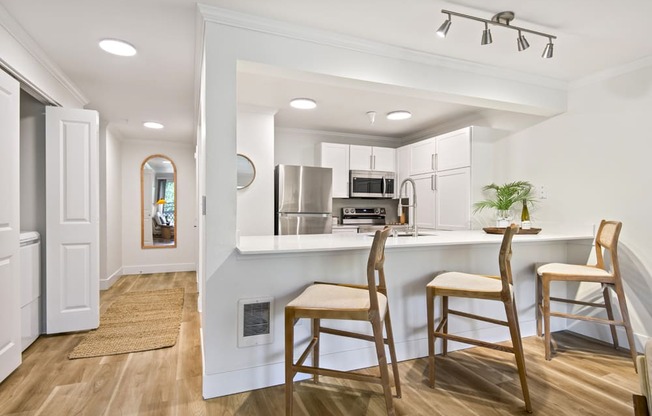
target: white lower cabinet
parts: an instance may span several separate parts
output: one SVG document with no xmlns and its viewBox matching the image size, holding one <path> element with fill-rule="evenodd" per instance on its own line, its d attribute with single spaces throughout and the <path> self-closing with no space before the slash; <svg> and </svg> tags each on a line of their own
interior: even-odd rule
<svg viewBox="0 0 652 416">
<path fill-rule="evenodd" d="M 470 228 L 470 187 L 471 181 L 470 168 L 462 168 L 441 172 L 436 174 L 416 175 L 412 177 L 416 185 L 417 203 L 416 219 L 418 227 L 445 230 L 462 230 Z"/>
<path fill-rule="evenodd" d="M 436 181 L 435 185 L 436 191 L 435 206 L 436 228 L 442 230 L 459 230 L 470 229 L 470 214 L 471 200 L 470 189 L 471 179 L 470 168 L 460 168 L 439 172 L 436 176 Z"/>
</svg>

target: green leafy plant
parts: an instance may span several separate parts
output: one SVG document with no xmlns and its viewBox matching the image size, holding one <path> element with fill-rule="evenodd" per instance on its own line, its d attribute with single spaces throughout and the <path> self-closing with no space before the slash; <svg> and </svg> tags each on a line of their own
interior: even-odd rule
<svg viewBox="0 0 652 416">
<path fill-rule="evenodd" d="M 479 212 L 486 208 L 492 208 L 501 211 L 506 211 L 511 209 L 516 204 L 521 203 L 532 203 L 535 199 L 533 195 L 533 185 L 526 181 L 517 181 L 506 183 L 502 185 L 498 185 L 494 183 L 484 186 L 482 190 L 485 192 L 492 192 L 494 196 L 485 200 L 474 203 L 474 213 Z"/>
</svg>

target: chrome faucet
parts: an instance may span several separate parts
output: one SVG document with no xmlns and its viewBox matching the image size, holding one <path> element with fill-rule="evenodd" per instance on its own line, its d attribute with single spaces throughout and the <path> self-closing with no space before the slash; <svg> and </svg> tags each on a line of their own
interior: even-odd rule
<svg viewBox="0 0 652 416">
<path fill-rule="evenodd" d="M 401 183 L 399 188 L 398 209 L 399 217 L 404 207 L 413 208 L 413 213 L 412 218 L 413 224 L 413 228 L 412 232 L 414 237 L 418 236 L 417 217 L 417 199 L 415 182 L 410 178 L 405 178 Z M 412 204 L 403 205 L 401 201 L 403 196 L 403 189 L 408 181 L 412 186 Z"/>
</svg>

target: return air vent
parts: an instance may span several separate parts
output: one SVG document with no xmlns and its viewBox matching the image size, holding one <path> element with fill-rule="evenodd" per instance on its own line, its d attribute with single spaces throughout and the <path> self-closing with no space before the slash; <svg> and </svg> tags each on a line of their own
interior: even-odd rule
<svg viewBox="0 0 652 416">
<path fill-rule="evenodd" d="M 273 298 L 269 297 L 264 298 L 242 299 L 238 300 L 238 347 L 246 347 L 255 345 L 268 344 L 273 342 L 273 302 Z"/>
</svg>

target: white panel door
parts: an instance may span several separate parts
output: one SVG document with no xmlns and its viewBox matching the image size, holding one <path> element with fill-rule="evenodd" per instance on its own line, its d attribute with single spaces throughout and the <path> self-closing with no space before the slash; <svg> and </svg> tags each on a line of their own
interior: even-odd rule
<svg viewBox="0 0 652 416">
<path fill-rule="evenodd" d="M 46 329 L 47 334 L 94 329 L 99 325 L 99 192 L 98 115 L 97 111 L 52 107 L 46 107 L 46 191 L 48 204 L 46 210 Z"/>
<path fill-rule="evenodd" d="M 410 148 L 411 155 L 410 162 L 410 175 L 415 175 L 434 172 L 435 170 L 435 161 L 436 145 L 435 138 L 431 138 L 412 144 Z"/>
<path fill-rule="evenodd" d="M 463 230 L 470 229 L 470 212 L 471 208 L 470 193 L 470 168 L 464 168 L 444 171 L 437 174 L 435 179 L 436 197 L 436 206 L 435 211 L 437 220 L 436 223 L 436 228 L 442 230 Z"/>
<path fill-rule="evenodd" d="M 372 162 L 373 170 L 379 171 L 383 171 L 396 172 L 396 149 L 392 148 L 378 147 L 373 147 L 372 152 L 373 153 Z"/>
<path fill-rule="evenodd" d="M 435 174 L 429 174 L 412 177 L 416 185 L 417 205 L 415 218 L 410 219 L 411 224 L 416 219 L 417 226 L 420 227 L 434 229 L 436 225 L 435 208 L 435 187 Z"/>
<path fill-rule="evenodd" d="M 320 156 L 321 158 L 320 163 L 322 167 L 328 167 L 332 168 L 332 182 L 333 180 L 332 194 L 333 198 L 349 198 L 349 145 L 345 144 L 327 143 L 321 143 Z"/>
<path fill-rule="evenodd" d="M 19 83 L 0 69 L 0 150 L 0 178 L 2 178 L 2 196 L 3 200 L 0 204 L 0 382 L 4 379 L 21 364 L 20 294 L 20 272 L 19 249 L 20 218 L 19 161 L 19 100 L 20 94 Z"/>
<path fill-rule="evenodd" d="M 372 170 L 372 146 L 350 145 L 350 161 L 349 165 L 351 170 Z"/>
<path fill-rule="evenodd" d="M 437 137 L 436 141 L 437 151 L 435 162 L 436 162 L 435 170 L 440 171 L 470 166 L 471 162 L 470 133 L 470 128 L 464 128 L 464 129 L 445 134 Z"/>
</svg>

